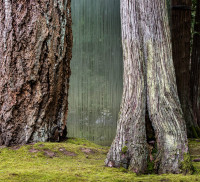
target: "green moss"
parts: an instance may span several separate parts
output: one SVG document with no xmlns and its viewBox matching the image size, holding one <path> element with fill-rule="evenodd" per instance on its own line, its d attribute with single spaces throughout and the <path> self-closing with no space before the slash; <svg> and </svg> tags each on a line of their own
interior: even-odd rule
<svg viewBox="0 0 200 182">
<path fill-rule="evenodd" d="M 156 165 L 155 167 L 156 163 L 155 161 L 157 154 L 158 149 L 157 151 L 157 146 L 155 143 L 155 145 L 152 149 L 151 154 L 148 155 L 151 155 L 153 157 L 153 161 L 150 160 L 150 156 L 148 156 L 147 163 L 147 173 L 150 174 L 155 174 L 156 169 Z"/>
<path fill-rule="evenodd" d="M 190 155 L 187 153 L 188 154 L 184 154 L 184 159 L 181 163 L 181 168 L 184 174 L 192 174 L 194 172 L 194 168 L 192 164 Z"/>
<path fill-rule="evenodd" d="M 149 160 L 148 158 L 147 169 L 147 173 L 150 174 L 154 174 L 155 169 L 154 168 L 154 162 Z"/>
<path fill-rule="evenodd" d="M 70 138 L 67 142 L 57 143 L 39 143 L 32 145 L 27 145 L 23 146 L 18 149 L 8 148 L 0 149 L 0 181 L 3 182 L 50 182 L 65 182 L 76 181 L 80 182 L 84 181 L 115 182 L 125 182 L 140 181 L 144 182 L 169 181 L 190 181 L 188 182 L 196 181 L 200 181 L 198 169 L 200 172 L 200 163 L 193 163 L 197 169 L 194 175 L 175 175 L 171 174 L 167 175 L 142 175 L 138 176 L 132 172 L 123 168 L 111 168 L 105 167 L 104 162 L 109 148 L 107 147 L 100 146 L 86 140 Z M 194 151 L 199 151 L 196 149 L 200 148 L 200 142 L 192 141 L 190 144 Z M 64 148 L 68 151 L 76 154 L 76 156 L 70 156 L 63 154 L 64 153 L 58 149 Z M 49 150 L 55 153 L 55 157 L 49 157 L 44 154 L 44 150 Z M 81 149 L 82 148 L 91 149 L 93 152 L 89 154 L 85 154 Z M 35 149 L 36 152 L 30 153 L 31 149 Z M 192 158 L 196 158 L 194 157 L 198 155 L 195 152 L 195 156 L 192 153 Z"/>
<path fill-rule="evenodd" d="M 125 154 L 127 153 L 128 149 L 127 145 L 126 147 L 125 145 L 122 149 L 122 153 Z"/>
</svg>

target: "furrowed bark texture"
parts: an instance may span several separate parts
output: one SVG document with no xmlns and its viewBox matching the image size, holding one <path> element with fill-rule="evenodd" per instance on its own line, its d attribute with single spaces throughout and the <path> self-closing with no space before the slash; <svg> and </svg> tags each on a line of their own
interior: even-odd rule
<svg viewBox="0 0 200 182">
<path fill-rule="evenodd" d="M 147 107 L 150 119 L 152 123 L 155 132 L 157 145 L 157 156 L 154 162 L 158 173 L 180 173 L 180 162 L 184 159 L 184 154 L 188 152 L 186 130 L 185 123 L 182 116 L 182 112 L 178 97 L 171 48 L 171 43 L 167 10 L 165 1 L 155 0 L 143 0 L 139 1 L 135 0 L 121 0 L 122 39 L 124 62 L 124 88 L 121 108 L 116 137 L 113 142 L 105 162 L 107 166 L 114 166 L 118 167 L 122 165 L 138 173 L 142 173 L 146 170 L 148 156 L 145 127 L 145 112 Z"/>
<path fill-rule="evenodd" d="M 197 122 L 194 122 L 193 117 L 193 113 L 191 105 L 190 88 L 190 54 L 191 26 L 191 9 L 192 4 L 191 0 L 172 0 L 172 44 L 173 58 L 175 69 L 177 84 L 178 93 L 185 120 L 187 125 L 187 132 L 189 137 L 196 137 L 200 136 L 200 132 L 198 135 L 198 127 Z"/>
<path fill-rule="evenodd" d="M 143 59 L 144 55 L 142 49 L 143 45 L 140 39 L 142 35 L 140 30 L 141 26 L 138 21 L 141 19 L 141 15 L 134 9 L 134 5 L 138 9 L 139 4 L 132 1 L 121 0 L 121 14 L 122 32 L 122 36 L 123 56 L 124 62 L 123 93 L 121 106 L 119 119 L 117 129 L 117 133 L 107 157 L 106 162 L 107 166 L 113 166 L 118 167 L 122 165 L 126 168 L 130 168 L 136 173 L 145 171 L 147 164 L 147 145 L 146 141 L 145 118 L 146 104 L 145 81 L 145 69 Z"/>
<path fill-rule="evenodd" d="M 55 0 L 33 1 L 24 1 L 20 0 L 13 3 L 11 0 L 0 0 L 0 145 L 10 145 L 49 140 L 57 141 L 66 136 L 66 120 L 68 103 L 67 100 L 69 83 L 72 40 L 71 19 L 70 0 Z"/>
<path fill-rule="evenodd" d="M 192 104 L 193 108 L 194 116 L 198 123 L 198 124 L 200 128 L 200 1 L 198 0 L 197 3 L 196 12 L 196 16 L 194 29 L 193 46 L 192 54 L 191 69 L 191 88 Z"/>
</svg>

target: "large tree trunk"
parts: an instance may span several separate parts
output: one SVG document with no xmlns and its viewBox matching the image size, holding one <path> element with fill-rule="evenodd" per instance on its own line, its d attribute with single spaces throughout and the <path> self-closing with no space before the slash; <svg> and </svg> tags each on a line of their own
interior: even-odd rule
<svg viewBox="0 0 200 182">
<path fill-rule="evenodd" d="M 165 1 L 155 0 L 143 0 L 139 1 L 135 0 L 121 0 L 122 39 L 124 62 L 124 88 L 120 116 L 117 129 L 117 133 L 110 150 L 105 161 L 107 166 L 114 166 L 118 167 L 122 165 L 138 173 L 146 171 L 148 157 L 145 127 L 145 112 L 147 107 L 149 116 L 152 123 L 155 133 L 157 145 L 157 156 L 155 160 L 155 167 L 158 173 L 168 173 L 166 172 L 181 173 L 180 164 L 184 158 L 184 154 L 188 152 L 186 129 L 185 122 L 183 118 L 177 92 L 174 67 L 172 58 L 171 45 L 167 8 Z"/>
<path fill-rule="evenodd" d="M 29 142 L 45 141 L 50 140 L 57 141 L 66 136 L 66 120 L 68 103 L 67 100 L 69 83 L 72 40 L 71 21 L 70 0 L 56 0 L 34 1 L 21 1 L 1 0 L 0 3 L 0 145 L 6 145 L 21 144 Z"/>
<path fill-rule="evenodd" d="M 194 30 L 193 45 L 192 55 L 191 68 L 191 88 L 192 104 L 193 108 L 194 116 L 198 123 L 198 124 L 200 128 L 200 1 L 198 0 L 197 3 L 196 10 L 196 14 Z"/>
<path fill-rule="evenodd" d="M 191 8 L 192 4 L 191 0 L 172 0 L 172 4 L 171 2 L 172 8 L 172 42 L 173 58 L 175 69 L 177 84 L 178 93 L 182 108 L 187 127 L 188 138 L 189 137 L 196 137 L 200 136 L 200 131 L 196 122 L 194 122 L 193 113 L 191 105 L 190 88 L 190 55 L 191 27 Z"/>
</svg>

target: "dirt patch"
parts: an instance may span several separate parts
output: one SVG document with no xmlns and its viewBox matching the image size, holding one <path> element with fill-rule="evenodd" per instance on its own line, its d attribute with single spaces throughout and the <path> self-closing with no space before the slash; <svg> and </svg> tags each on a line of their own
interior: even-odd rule
<svg viewBox="0 0 200 182">
<path fill-rule="evenodd" d="M 78 155 L 72 152 L 67 151 L 65 148 L 59 148 L 59 151 L 63 153 L 64 155 L 69 156 L 76 156 Z"/>
<path fill-rule="evenodd" d="M 44 144 L 40 144 L 40 145 L 37 146 L 39 147 L 44 147 L 45 145 Z"/>
<path fill-rule="evenodd" d="M 102 151 L 101 153 L 103 154 L 107 154 L 109 152 L 107 151 Z"/>
<path fill-rule="evenodd" d="M 94 154 L 96 151 L 93 150 L 88 148 L 80 148 L 80 150 L 86 154 Z"/>
<path fill-rule="evenodd" d="M 34 148 L 33 148 L 28 150 L 30 151 L 28 152 L 35 153 L 39 152 L 39 150 Z"/>
<path fill-rule="evenodd" d="M 51 158 L 56 157 L 56 153 L 48 149 L 45 149 L 43 150 L 45 155 L 46 156 Z"/>
<path fill-rule="evenodd" d="M 33 142 L 28 144 L 26 145 L 35 145 L 36 143 L 37 142 Z"/>
<path fill-rule="evenodd" d="M 20 174 L 12 173 L 8 175 L 14 176 L 18 176 Z"/>
<path fill-rule="evenodd" d="M 171 180 L 167 179 L 162 179 L 159 181 L 164 182 L 169 182 Z"/>
<path fill-rule="evenodd" d="M 11 147 L 12 150 L 16 150 L 20 149 L 21 146 L 15 146 Z"/>
<path fill-rule="evenodd" d="M 194 159 L 193 162 L 200 162 L 200 158 L 196 159 Z"/>
<path fill-rule="evenodd" d="M 197 146 L 190 146 L 190 149 L 189 150 L 191 155 L 200 155 L 200 147 L 199 146 L 195 147 Z"/>
</svg>

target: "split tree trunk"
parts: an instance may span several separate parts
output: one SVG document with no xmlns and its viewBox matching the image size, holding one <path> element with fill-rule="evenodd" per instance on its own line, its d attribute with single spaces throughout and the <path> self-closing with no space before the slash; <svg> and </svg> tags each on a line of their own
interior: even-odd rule
<svg viewBox="0 0 200 182">
<path fill-rule="evenodd" d="M 195 24 L 194 28 L 193 47 L 192 53 L 191 70 L 191 88 L 192 104 L 193 108 L 194 116 L 198 123 L 198 124 L 200 128 L 200 1 L 198 0 L 197 2 L 196 13 Z"/>
<path fill-rule="evenodd" d="M 0 145 L 8 145 L 21 144 L 29 142 L 45 141 L 50 140 L 57 141 L 66 136 L 66 121 L 68 104 L 67 100 L 69 83 L 72 40 L 71 19 L 70 0 L 56 0 L 34 1 L 19 1 L 13 2 L 10 0 L 1 0 L 0 3 Z"/>
<path fill-rule="evenodd" d="M 192 108 L 191 104 L 190 89 L 190 55 L 191 27 L 191 8 L 192 4 L 191 0 L 172 0 L 172 4 L 171 2 L 172 8 L 172 42 L 173 58 L 175 69 L 177 84 L 178 93 L 185 120 L 186 121 L 188 137 L 196 137 L 200 136 L 200 130 L 199 130 L 197 122 L 194 121 Z"/>
<path fill-rule="evenodd" d="M 180 164 L 184 158 L 184 154 L 188 152 L 188 147 L 185 122 L 182 116 L 181 108 L 178 97 L 171 48 L 171 43 L 168 18 L 167 9 L 165 1 L 155 0 L 143 0 L 139 1 L 135 0 L 121 0 L 122 39 L 124 62 L 124 87 L 120 115 L 117 129 L 117 133 L 105 162 L 107 166 L 113 167 L 118 167 L 122 165 L 137 173 L 144 173 L 147 167 L 147 163 L 148 153 L 145 128 L 145 112 L 147 107 L 149 116 L 152 123 L 155 133 L 157 145 L 157 157 L 154 159 L 155 167 L 158 173 L 181 173 Z"/>
</svg>

